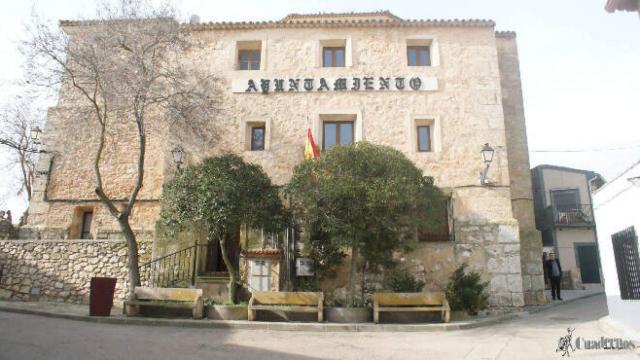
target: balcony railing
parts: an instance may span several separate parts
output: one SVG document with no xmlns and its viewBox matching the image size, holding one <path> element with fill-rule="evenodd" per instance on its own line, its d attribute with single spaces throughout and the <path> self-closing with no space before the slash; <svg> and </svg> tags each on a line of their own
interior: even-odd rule
<svg viewBox="0 0 640 360">
<path fill-rule="evenodd" d="M 563 226 L 591 226 L 594 222 L 592 208 L 591 204 L 576 204 L 578 205 L 564 206 L 555 206 L 546 208 L 547 214 L 554 225 Z"/>
</svg>

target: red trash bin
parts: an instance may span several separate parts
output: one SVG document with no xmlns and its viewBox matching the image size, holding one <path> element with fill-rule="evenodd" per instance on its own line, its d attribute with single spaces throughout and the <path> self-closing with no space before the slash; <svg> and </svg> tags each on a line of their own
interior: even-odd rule
<svg viewBox="0 0 640 360">
<path fill-rule="evenodd" d="M 113 305 L 113 300 L 117 278 L 93 277 L 90 282 L 90 316 L 110 316 L 111 309 Z"/>
</svg>

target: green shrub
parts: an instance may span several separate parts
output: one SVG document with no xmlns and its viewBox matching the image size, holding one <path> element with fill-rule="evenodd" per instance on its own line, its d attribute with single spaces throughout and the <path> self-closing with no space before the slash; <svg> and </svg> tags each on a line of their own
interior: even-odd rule
<svg viewBox="0 0 640 360">
<path fill-rule="evenodd" d="M 489 282 L 482 282 L 480 274 L 474 271 L 466 273 L 467 264 L 465 263 L 453 272 L 450 278 L 450 281 L 447 287 L 446 294 L 447 299 L 452 310 L 466 310 L 470 315 L 475 315 L 478 311 L 487 308 L 488 296 L 485 292 Z"/>
<path fill-rule="evenodd" d="M 394 292 L 421 292 L 425 285 L 424 281 L 417 279 L 410 273 L 406 270 L 394 270 L 385 275 L 384 286 L 385 288 Z"/>
</svg>

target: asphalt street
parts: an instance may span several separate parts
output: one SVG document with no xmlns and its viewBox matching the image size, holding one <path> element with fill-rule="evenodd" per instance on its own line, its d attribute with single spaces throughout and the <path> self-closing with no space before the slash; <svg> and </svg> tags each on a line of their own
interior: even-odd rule
<svg viewBox="0 0 640 360">
<path fill-rule="evenodd" d="M 561 359 L 561 352 L 556 352 L 559 338 L 567 334 L 567 328 L 575 329 L 572 338 L 594 339 L 615 334 L 605 334 L 598 326 L 598 319 L 606 315 L 605 296 L 599 295 L 559 306 L 545 311 L 500 324 L 475 329 L 443 332 L 403 333 L 340 333 L 205 329 L 103 324 L 0 312 L 0 359 L 239 359 L 511 359 Z M 638 358 L 632 350 L 593 350 L 577 349 L 569 358 L 627 359 Z"/>
</svg>

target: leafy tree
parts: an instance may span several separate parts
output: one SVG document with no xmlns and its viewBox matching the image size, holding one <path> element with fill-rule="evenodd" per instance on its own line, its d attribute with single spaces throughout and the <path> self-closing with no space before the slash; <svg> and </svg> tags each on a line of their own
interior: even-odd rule
<svg viewBox="0 0 640 360">
<path fill-rule="evenodd" d="M 336 146 L 325 152 L 319 160 L 307 160 L 296 167 L 288 187 L 295 216 L 306 224 L 317 224 L 327 235 L 327 241 L 334 245 L 349 248 L 351 256 L 347 305 L 356 306 L 355 284 L 358 273 L 363 281 L 366 270 L 391 265 L 394 251 L 409 249 L 416 235 L 417 227 L 421 224 L 436 222 L 440 217 L 427 216 L 437 209 L 443 196 L 440 190 L 407 158 L 399 151 L 389 147 L 362 142 L 353 145 Z M 361 287 L 364 292 L 364 282 Z"/>
<path fill-rule="evenodd" d="M 239 278 L 228 252 L 228 244 L 243 224 L 255 228 L 261 228 L 273 232 L 284 229 L 288 224 L 289 217 L 280 200 L 277 189 L 259 165 L 249 164 L 236 155 L 228 154 L 206 159 L 200 164 L 187 167 L 176 174 L 175 178 L 165 184 L 161 201 L 161 219 L 168 227 L 176 229 L 197 220 L 206 227 L 207 241 L 219 243 L 223 260 L 229 272 L 229 302 L 235 302 Z"/>
</svg>

